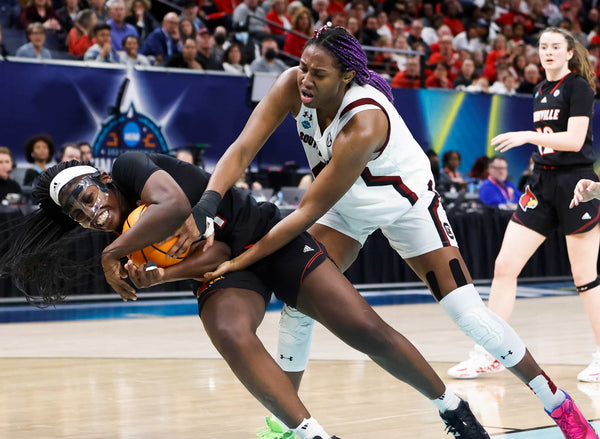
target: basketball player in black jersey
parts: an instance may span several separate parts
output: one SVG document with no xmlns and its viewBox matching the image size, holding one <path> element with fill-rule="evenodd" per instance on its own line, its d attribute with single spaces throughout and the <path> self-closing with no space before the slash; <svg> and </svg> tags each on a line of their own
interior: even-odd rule
<svg viewBox="0 0 600 439">
<path fill-rule="evenodd" d="M 12 237 L 14 243 L 0 261 L 0 272 L 27 279 L 29 286 L 36 285 L 45 303 L 52 303 L 61 296 L 84 261 L 72 261 L 59 256 L 69 232 L 81 226 L 105 232 L 120 231 L 127 216 L 140 203 L 148 206 L 137 223 L 103 250 L 102 263 L 107 280 L 124 300 L 136 300 L 135 288 L 121 279 L 128 276 L 140 288 L 168 281 L 193 278 L 215 268 L 230 257 L 241 253 L 268 232 L 281 218 L 277 207 L 270 203 L 258 203 L 248 194 L 234 188 L 228 191 L 219 205 L 215 219 L 215 245 L 206 250 L 197 242 L 185 260 L 170 267 L 146 271 L 145 266 L 135 267 L 130 260 L 123 267 L 120 262 L 123 257 L 169 236 L 190 216 L 191 206 L 198 202 L 211 176 L 197 167 L 160 154 L 127 153 L 121 156 L 114 163 L 111 177 L 91 166 L 74 161 L 59 164 L 44 172 L 33 194 L 41 207 L 26 219 Z M 382 320 L 328 258 L 325 249 L 307 233 L 303 233 L 283 248 L 245 270 L 230 273 L 195 290 L 199 305 L 199 314 L 209 337 L 244 386 L 269 410 L 294 430 L 281 431 L 280 439 L 332 439 L 305 408 L 289 379 L 266 350 L 256 334 L 273 291 L 284 302 L 319 321 L 346 343 L 366 354 L 396 378 L 407 383 L 431 400 L 438 409 L 449 432 L 462 439 L 484 439 L 490 437 L 471 413 L 469 406 L 449 389 L 411 343 Z"/>
<path fill-rule="evenodd" d="M 533 156 L 534 170 L 508 227 L 496 262 L 489 303 L 489 308 L 506 320 L 511 316 L 515 301 L 517 277 L 528 260 L 551 232 L 558 227 L 564 232 L 575 285 L 582 299 L 595 336 L 596 345 L 600 347 L 600 289 L 597 271 L 598 246 L 600 242 L 599 217 L 600 201 L 594 200 L 569 209 L 574 187 L 581 178 L 597 183 L 598 178 L 593 169 L 594 157 L 592 149 L 592 115 L 595 91 L 594 72 L 588 60 L 588 52 L 566 31 L 556 28 L 548 28 L 540 35 L 539 50 L 541 63 L 546 73 L 546 79 L 534 88 L 534 131 L 508 132 L 491 139 L 496 150 L 502 152 L 526 144 L 536 145 Z M 592 363 L 577 376 L 580 381 L 600 382 L 600 348 L 597 349 Z M 485 363 L 470 367 L 485 370 Z M 467 367 L 466 361 L 461 366 Z"/>
</svg>

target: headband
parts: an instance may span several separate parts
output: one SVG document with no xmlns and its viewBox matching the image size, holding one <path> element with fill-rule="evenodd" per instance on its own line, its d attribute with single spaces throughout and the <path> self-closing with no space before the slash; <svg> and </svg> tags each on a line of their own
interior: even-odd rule
<svg viewBox="0 0 600 439">
<path fill-rule="evenodd" d="M 65 169 L 57 174 L 51 181 L 49 191 L 51 197 L 58 206 L 61 206 L 59 199 L 59 194 L 63 187 L 75 178 L 81 176 L 98 172 L 97 168 L 85 165 L 80 165 Z"/>
</svg>

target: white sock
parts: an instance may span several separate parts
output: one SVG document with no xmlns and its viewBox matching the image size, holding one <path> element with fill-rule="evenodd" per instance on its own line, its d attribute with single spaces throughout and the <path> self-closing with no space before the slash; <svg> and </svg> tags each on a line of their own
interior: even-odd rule
<svg viewBox="0 0 600 439">
<path fill-rule="evenodd" d="M 439 398 L 432 400 L 433 403 L 442 414 L 448 410 L 455 410 L 461 402 L 460 398 L 450 389 L 446 388 L 445 392 Z"/>
<path fill-rule="evenodd" d="M 543 404 L 546 411 L 551 412 L 563 403 L 566 398 L 564 392 L 557 388 L 554 393 L 548 381 L 544 375 L 539 375 L 532 379 L 528 384 Z"/>
<path fill-rule="evenodd" d="M 303 420 L 298 427 L 292 430 L 300 439 L 313 439 L 318 436 L 322 439 L 332 439 L 325 431 L 321 425 L 312 417 L 309 419 L 303 419 Z"/>
</svg>

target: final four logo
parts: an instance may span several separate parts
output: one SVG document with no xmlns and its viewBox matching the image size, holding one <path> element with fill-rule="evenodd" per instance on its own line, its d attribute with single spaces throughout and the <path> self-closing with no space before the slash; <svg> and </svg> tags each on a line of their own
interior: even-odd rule
<svg viewBox="0 0 600 439">
<path fill-rule="evenodd" d="M 94 156 L 100 157 L 115 158 L 121 154 L 128 151 L 160 152 L 165 153 L 169 151 L 165 138 L 162 133 L 160 126 L 147 116 L 137 112 L 133 101 L 125 113 L 121 113 L 120 109 L 122 100 L 129 81 L 129 79 L 125 79 L 120 89 L 115 107 L 110 108 L 110 116 L 103 122 L 100 130 L 93 143 Z"/>
</svg>

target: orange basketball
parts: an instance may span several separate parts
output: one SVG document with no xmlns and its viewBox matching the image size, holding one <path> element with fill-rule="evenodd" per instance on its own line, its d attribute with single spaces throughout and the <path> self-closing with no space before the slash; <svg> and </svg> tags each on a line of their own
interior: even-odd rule
<svg viewBox="0 0 600 439">
<path fill-rule="evenodd" d="M 166 254 L 176 242 L 178 238 L 176 237 L 167 241 L 161 245 L 157 244 L 154 244 L 143 249 L 135 252 L 128 256 L 133 262 L 137 266 L 141 265 L 150 261 L 155 262 L 158 267 L 167 267 L 181 262 L 187 255 L 189 248 L 181 257 L 168 257 Z M 126 220 L 123 226 L 123 234 L 136 223 L 147 207 L 145 204 L 132 211 Z"/>
</svg>

